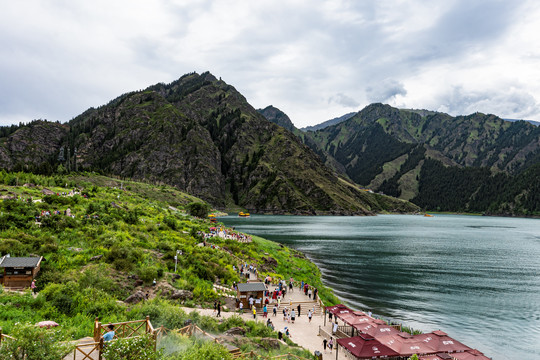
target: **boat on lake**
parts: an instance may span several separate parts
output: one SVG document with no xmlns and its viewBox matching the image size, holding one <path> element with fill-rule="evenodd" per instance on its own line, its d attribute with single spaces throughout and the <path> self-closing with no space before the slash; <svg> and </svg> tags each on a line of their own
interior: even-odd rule
<svg viewBox="0 0 540 360">
<path fill-rule="evenodd" d="M 241 217 L 250 217 L 250 213 L 246 212 L 246 213 L 243 212 L 239 212 L 238 216 Z"/>
</svg>

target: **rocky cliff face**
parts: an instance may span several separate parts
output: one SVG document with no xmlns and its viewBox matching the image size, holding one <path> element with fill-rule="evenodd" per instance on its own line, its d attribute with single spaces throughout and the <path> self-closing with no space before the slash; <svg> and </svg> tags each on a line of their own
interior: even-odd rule
<svg viewBox="0 0 540 360">
<path fill-rule="evenodd" d="M 274 106 L 270 105 L 263 109 L 256 110 L 261 114 L 268 120 L 292 132 L 293 132 L 297 129 L 292 122 L 288 116 L 283 112 Z"/>
<path fill-rule="evenodd" d="M 51 160 L 56 158 L 63 141 L 70 128 L 62 124 L 38 120 L 34 121 L 30 124 L 21 128 L 6 138 L 1 139 L 0 150 L 0 167 L 10 170 L 27 170 L 32 171 L 41 166 L 49 166 Z"/>
<path fill-rule="evenodd" d="M 209 134 L 196 122 L 183 115 L 162 96 L 152 90 L 131 94 L 114 105 L 105 107 L 85 114 L 75 119 L 72 123 L 74 142 L 79 148 L 80 157 L 79 161 L 81 168 L 92 169 L 139 180 L 147 180 L 172 184 L 187 192 L 195 194 L 217 204 L 223 204 L 224 181 L 220 173 L 220 153 L 213 145 Z M 84 128 L 92 129 L 85 133 Z"/>
</svg>

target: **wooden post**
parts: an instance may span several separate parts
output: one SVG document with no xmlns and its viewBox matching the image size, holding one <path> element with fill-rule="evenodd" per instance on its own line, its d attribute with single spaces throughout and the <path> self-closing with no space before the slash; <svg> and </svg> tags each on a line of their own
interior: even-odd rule
<svg viewBox="0 0 540 360">
<path fill-rule="evenodd" d="M 98 354 L 98 360 L 102 360 L 102 351 L 104 346 L 104 342 L 103 337 L 100 337 L 99 341 Z"/>
<path fill-rule="evenodd" d="M 99 340 L 101 337 L 101 324 L 98 317 L 95 318 L 94 327 L 94 340 L 95 342 L 99 342 Z"/>
</svg>

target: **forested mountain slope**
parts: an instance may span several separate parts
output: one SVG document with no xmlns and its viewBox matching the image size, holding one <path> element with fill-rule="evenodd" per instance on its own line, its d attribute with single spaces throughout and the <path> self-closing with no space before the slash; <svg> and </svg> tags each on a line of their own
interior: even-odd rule
<svg viewBox="0 0 540 360">
<path fill-rule="evenodd" d="M 430 210 L 465 211 L 485 212 L 499 214 L 535 214 L 540 212 L 540 198 L 534 187 L 540 180 L 536 165 L 540 163 L 540 128 L 524 121 L 508 122 L 496 116 L 478 113 L 455 117 L 439 112 L 416 110 L 402 110 L 381 104 L 371 104 L 346 121 L 314 132 L 308 132 L 301 138 L 316 148 L 324 161 L 331 165 L 330 157 L 343 166 L 349 178 L 359 185 L 409 200 Z"/>
</svg>

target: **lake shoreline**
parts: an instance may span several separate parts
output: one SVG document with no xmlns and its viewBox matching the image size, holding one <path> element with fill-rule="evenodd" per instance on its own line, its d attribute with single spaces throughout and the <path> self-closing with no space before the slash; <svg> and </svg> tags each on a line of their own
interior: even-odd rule
<svg viewBox="0 0 540 360">
<path fill-rule="evenodd" d="M 496 360 L 521 358 L 540 353 L 540 344 L 528 344 L 523 348 L 518 348 L 506 339 L 501 338 L 500 327 L 521 336 L 540 332 L 540 325 L 521 315 L 540 305 L 539 297 L 530 295 L 540 294 L 540 280 L 537 275 L 540 270 L 540 223 L 530 218 L 435 214 L 433 218 L 419 215 L 401 216 L 387 214 L 376 217 L 334 217 L 254 216 L 248 219 L 227 218 L 223 220 L 227 226 L 235 226 L 236 230 L 256 235 L 300 251 L 319 269 L 321 282 L 343 303 L 354 309 L 370 310 L 384 318 L 427 333 L 439 329 L 492 357 Z"/>
</svg>

